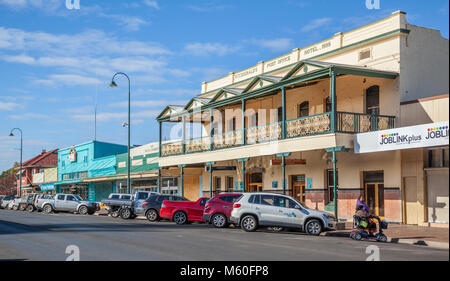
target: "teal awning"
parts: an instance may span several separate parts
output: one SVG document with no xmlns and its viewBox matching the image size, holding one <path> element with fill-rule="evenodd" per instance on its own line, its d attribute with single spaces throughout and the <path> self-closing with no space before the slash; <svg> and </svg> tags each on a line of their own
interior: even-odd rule
<svg viewBox="0 0 450 281">
<path fill-rule="evenodd" d="M 79 179 L 77 180 L 65 181 L 54 183 L 54 185 L 60 185 L 67 184 L 78 183 L 82 181 Z"/>
</svg>

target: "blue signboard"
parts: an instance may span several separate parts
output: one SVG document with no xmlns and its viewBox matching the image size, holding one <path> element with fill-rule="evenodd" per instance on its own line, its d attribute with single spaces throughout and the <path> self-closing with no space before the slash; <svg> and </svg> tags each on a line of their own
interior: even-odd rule
<svg viewBox="0 0 450 281">
<path fill-rule="evenodd" d="M 312 179 L 311 178 L 307 178 L 307 183 L 306 188 L 308 189 L 312 189 Z"/>
</svg>

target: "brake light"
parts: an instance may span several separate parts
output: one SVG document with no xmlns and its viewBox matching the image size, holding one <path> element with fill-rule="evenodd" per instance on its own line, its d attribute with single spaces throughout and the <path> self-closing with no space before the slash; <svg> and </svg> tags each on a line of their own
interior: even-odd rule
<svg viewBox="0 0 450 281">
<path fill-rule="evenodd" d="M 241 204 L 237 203 L 233 205 L 233 208 L 240 208 L 241 206 Z"/>
<path fill-rule="evenodd" d="M 163 204 L 162 203 L 161 208 L 165 208 L 166 206 L 167 205 Z"/>
<path fill-rule="evenodd" d="M 141 205 L 144 207 L 149 203 L 147 202 L 145 202 Z"/>
</svg>

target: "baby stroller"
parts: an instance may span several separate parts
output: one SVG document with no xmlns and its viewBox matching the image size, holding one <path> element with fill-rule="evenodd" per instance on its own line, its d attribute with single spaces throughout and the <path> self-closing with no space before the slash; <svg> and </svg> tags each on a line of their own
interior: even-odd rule
<svg viewBox="0 0 450 281">
<path fill-rule="evenodd" d="M 379 242 L 387 242 L 387 237 L 383 234 L 383 229 L 387 229 L 388 223 L 384 219 L 382 220 L 377 216 L 373 216 L 371 215 L 367 217 L 367 219 L 361 217 L 354 214 L 353 218 L 353 222 L 354 230 L 350 234 L 350 238 L 360 241 L 362 238 L 367 239 L 374 239 Z M 377 225 L 375 222 L 376 220 L 378 223 L 378 233 L 372 236 L 368 234 L 373 231 L 377 231 Z"/>
</svg>

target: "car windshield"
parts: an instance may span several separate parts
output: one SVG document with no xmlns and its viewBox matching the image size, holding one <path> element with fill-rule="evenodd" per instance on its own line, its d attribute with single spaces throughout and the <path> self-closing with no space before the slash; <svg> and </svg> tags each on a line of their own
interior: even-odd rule
<svg viewBox="0 0 450 281">
<path fill-rule="evenodd" d="M 76 195 L 73 196 L 79 201 L 82 201 L 82 198 L 80 196 Z"/>
</svg>

